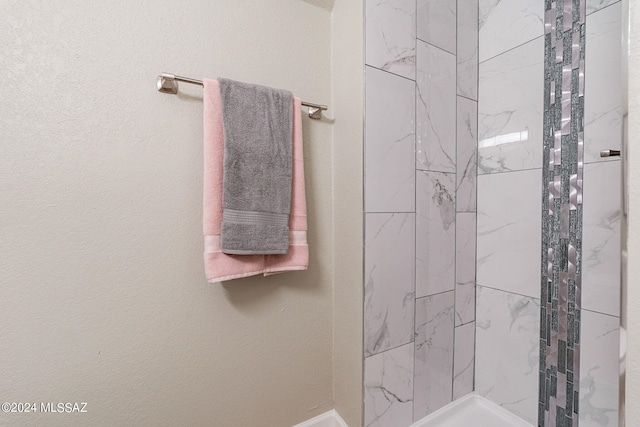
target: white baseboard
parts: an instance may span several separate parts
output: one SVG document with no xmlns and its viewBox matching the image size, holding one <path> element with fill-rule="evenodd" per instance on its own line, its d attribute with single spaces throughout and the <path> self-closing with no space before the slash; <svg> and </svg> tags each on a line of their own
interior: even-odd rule
<svg viewBox="0 0 640 427">
<path fill-rule="evenodd" d="M 297 425 L 292 427 L 349 427 L 346 423 L 335 410 L 331 410 Z"/>
</svg>

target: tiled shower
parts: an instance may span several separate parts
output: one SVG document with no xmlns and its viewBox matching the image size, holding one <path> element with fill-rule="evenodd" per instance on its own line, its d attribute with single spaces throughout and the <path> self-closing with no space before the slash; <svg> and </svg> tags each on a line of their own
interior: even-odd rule
<svg viewBox="0 0 640 427">
<path fill-rule="evenodd" d="M 557 4 L 548 0 L 366 0 L 365 133 L 365 426 L 407 426 L 469 392 L 476 392 L 536 426 L 545 393 L 558 393 L 543 385 L 541 338 L 546 330 L 541 321 L 541 291 L 547 260 L 543 247 L 554 231 L 543 227 L 544 167 L 545 91 L 552 79 L 545 69 L 545 11 Z M 571 320 L 579 345 L 575 403 L 570 408 L 582 426 L 617 426 L 620 209 L 620 159 L 598 157 L 602 149 L 620 149 L 620 63 L 621 5 L 617 1 L 587 0 L 585 11 L 584 105 L 582 109 L 584 144 L 581 220 L 573 231 L 581 241 L 581 311 Z M 548 371 L 549 378 L 558 379 L 558 369 Z M 544 303 L 556 308 L 557 297 Z"/>
<path fill-rule="evenodd" d="M 366 8 L 365 240 L 365 425 L 406 426 L 473 390 L 474 373 L 477 126 L 478 6 L 476 0 L 402 1 L 367 1 Z"/>
</svg>

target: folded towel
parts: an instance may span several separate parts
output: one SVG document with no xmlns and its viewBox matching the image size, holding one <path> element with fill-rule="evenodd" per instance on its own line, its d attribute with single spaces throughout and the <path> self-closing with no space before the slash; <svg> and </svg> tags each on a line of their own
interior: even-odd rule
<svg viewBox="0 0 640 427">
<path fill-rule="evenodd" d="M 291 92 L 219 78 L 219 83 L 223 114 L 224 136 L 223 217 L 222 230 L 222 251 L 228 254 L 286 254 L 289 246 L 289 214 L 291 210 L 292 170 L 292 119 L 293 97 Z"/>
<path fill-rule="evenodd" d="M 306 233 L 307 229 L 305 184 L 304 180 L 301 102 L 299 98 L 293 98 L 293 158 L 292 209 L 289 220 L 289 252 L 284 255 L 227 255 L 221 251 L 221 233 L 223 214 L 222 200 L 224 139 L 221 101 L 218 81 L 205 79 L 204 84 L 204 182 L 203 205 L 204 257 L 205 272 L 207 281 L 212 283 L 260 274 L 269 275 L 292 270 L 307 270 L 309 257 Z"/>
<path fill-rule="evenodd" d="M 307 240 L 307 221 L 305 185 L 301 109 L 301 100 L 294 96 L 293 109 L 293 166 L 292 207 L 289 222 L 289 252 L 284 255 L 266 255 L 265 260 L 265 276 L 293 270 L 306 270 L 308 266 L 309 256 Z"/>
</svg>

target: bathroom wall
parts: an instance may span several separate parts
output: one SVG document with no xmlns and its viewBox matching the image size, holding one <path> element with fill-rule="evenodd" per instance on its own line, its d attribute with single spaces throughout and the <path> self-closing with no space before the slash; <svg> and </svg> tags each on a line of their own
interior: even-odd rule
<svg viewBox="0 0 640 427">
<path fill-rule="evenodd" d="M 332 13 L 332 84 L 333 150 L 334 250 L 333 254 L 334 270 L 334 315 L 333 324 L 334 346 L 334 407 L 349 426 L 357 427 L 363 424 L 363 268 L 363 220 L 362 216 L 363 192 L 363 109 L 364 69 L 363 0 L 342 0 L 335 3 Z"/>
<path fill-rule="evenodd" d="M 365 12 L 365 267 L 364 336 L 365 368 L 364 425 L 369 426 L 407 426 L 473 389 L 474 355 L 477 126 L 477 2 L 472 0 L 446 1 L 393 0 L 386 2 L 366 1 Z"/>
<path fill-rule="evenodd" d="M 274 0 L 270 1 L 113 1 L 7 1 L 0 3 L 0 73 L 2 100 L 0 107 L 0 170 L 2 186 L 0 209 L 0 309 L 2 316 L 0 363 L 0 396 L 8 402 L 88 402 L 86 414 L 0 414 L 0 425 L 253 425 L 290 426 L 333 408 L 333 202 L 332 153 L 332 122 L 303 119 L 311 254 L 309 271 L 213 284 L 205 283 L 202 259 L 202 88 L 183 84 L 179 96 L 158 93 L 154 85 L 157 74 L 164 71 L 197 78 L 222 76 L 289 89 L 305 100 L 332 105 L 331 72 L 331 1 Z M 342 396 L 342 406 L 358 406 L 361 395 L 354 395 L 355 405 Z M 360 290 L 361 282 L 340 284 Z M 349 420 L 357 420 L 357 409 L 350 409 Z"/>
<path fill-rule="evenodd" d="M 553 74 L 545 72 L 544 1 L 480 1 L 479 137 L 477 310 L 476 391 L 534 424 L 538 421 L 540 337 L 547 326 L 540 324 L 541 268 L 546 268 L 546 254 L 540 247 L 552 238 L 552 229 L 541 223 L 542 200 L 541 190 L 547 188 L 543 176 L 544 77 Z M 599 150 L 620 148 L 621 124 L 620 54 L 621 10 L 619 2 L 586 1 L 586 56 L 584 70 L 584 115 L 584 175 L 579 212 L 583 217 L 572 230 L 581 241 L 582 255 L 578 268 L 582 275 L 582 311 L 576 315 L 575 328 L 580 328 L 580 358 L 579 418 L 582 425 L 617 426 L 617 331 L 619 318 L 620 182 L 620 163 L 618 159 L 600 159 Z"/>
</svg>

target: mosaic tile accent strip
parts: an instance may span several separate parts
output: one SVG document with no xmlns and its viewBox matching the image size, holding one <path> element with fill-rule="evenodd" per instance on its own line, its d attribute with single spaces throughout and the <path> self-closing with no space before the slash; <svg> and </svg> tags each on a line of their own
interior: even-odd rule
<svg viewBox="0 0 640 427">
<path fill-rule="evenodd" d="M 586 0 L 545 0 L 545 75 L 543 159 L 542 259 L 539 394 L 538 427 L 578 426 L 579 419 L 580 337 L 582 226 L 582 189 L 584 162 L 584 83 Z"/>
</svg>

